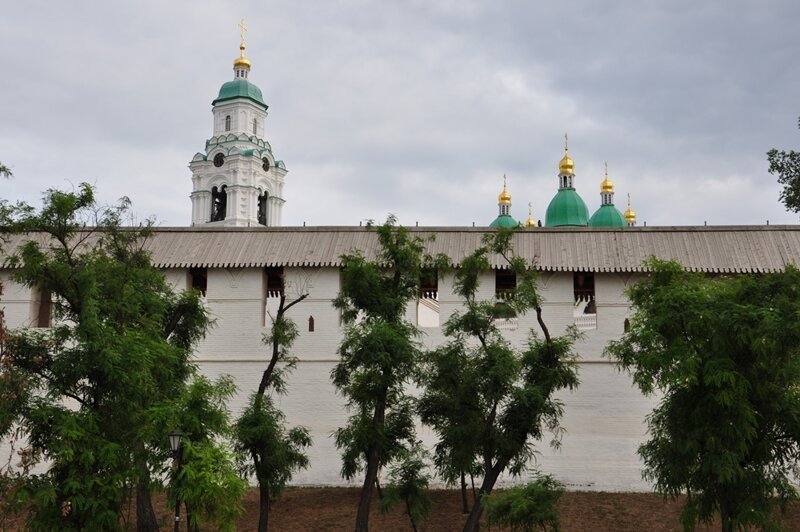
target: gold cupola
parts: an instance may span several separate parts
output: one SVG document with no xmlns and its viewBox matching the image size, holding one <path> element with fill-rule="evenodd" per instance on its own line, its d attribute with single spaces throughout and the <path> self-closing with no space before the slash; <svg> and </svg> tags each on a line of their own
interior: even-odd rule
<svg viewBox="0 0 800 532">
<path fill-rule="evenodd" d="M 613 182 L 609 179 L 607 161 L 605 164 L 605 179 L 601 182 L 600 189 L 601 193 L 614 193 L 614 187 Z"/>
<path fill-rule="evenodd" d="M 507 179 L 504 174 L 504 184 L 502 192 L 498 195 L 498 204 L 505 205 L 511 205 L 511 195 L 507 189 Z"/>
<path fill-rule="evenodd" d="M 522 225 L 526 228 L 532 228 L 537 227 L 537 223 L 536 222 L 532 217 L 532 206 L 530 202 L 528 204 L 528 217 Z"/>
<path fill-rule="evenodd" d="M 245 46 L 243 42 L 240 46 L 240 56 L 236 58 L 233 62 L 234 68 L 244 68 L 251 69 L 251 63 L 249 59 L 245 57 Z"/>
<path fill-rule="evenodd" d="M 570 156 L 568 150 L 568 138 L 565 133 L 565 153 L 564 157 L 560 160 L 559 164 L 559 168 L 560 174 L 574 175 L 574 162 Z"/>
<path fill-rule="evenodd" d="M 625 211 L 623 216 L 629 226 L 633 226 L 636 222 L 636 215 L 635 211 L 631 207 L 630 193 L 627 197 L 628 201 L 628 206 L 626 211 Z"/>
</svg>

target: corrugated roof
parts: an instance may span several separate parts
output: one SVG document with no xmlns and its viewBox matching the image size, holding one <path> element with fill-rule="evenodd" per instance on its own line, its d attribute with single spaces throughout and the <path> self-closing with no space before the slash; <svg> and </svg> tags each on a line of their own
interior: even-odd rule
<svg viewBox="0 0 800 532">
<path fill-rule="evenodd" d="M 706 226 L 700 227 L 569 228 L 538 228 L 518 231 L 513 238 L 516 253 L 545 271 L 644 272 L 643 262 L 651 256 L 675 260 L 691 271 L 714 272 L 765 272 L 782 270 L 787 264 L 800 265 L 800 226 Z M 362 227 L 284 227 L 280 228 L 156 228 L 147 245 L 157 266 L 163 268 L 184 268 L 197 267 L 220 268 L 281 266 L 292 267 L 339 267 L 341 255 L 359 250 L 369 259 L 376 258 L 377 234 Z M 443 253 L 450 257 L 454 266 L 480 245 L 483 235 L 493 230 L 484 228 L 408 228 L 411 233 L 430 240 L 426 245 L 430 254 Z M 14 235 L 4 248 L 9 252 L 33 236 Z M 490 258 L 494 268 L 506 267 L 501 257 Z"/>
</svg>

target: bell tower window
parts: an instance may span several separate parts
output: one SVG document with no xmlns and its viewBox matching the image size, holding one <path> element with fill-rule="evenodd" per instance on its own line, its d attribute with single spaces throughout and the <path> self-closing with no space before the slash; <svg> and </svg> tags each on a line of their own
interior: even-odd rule
<svg viewBox="0 0 800 532">
<path fill-rule="evenodd" d="M 211 217 L 210 221 L 212 222 L 225 220 L 226 216 L 226 208 L 227 198 L 226 185 L 219 188 L 215 187 L 212 188 Z"/>
<path fill-rule="evenodd" d="M 225 130 L 226 132 L 230 131 L 231 127 L 231 119 L 230 115 L 227 115 L 225 119 Z"/>
<path fill-rule="evenodd" d="M 255 117 L 253 120 L 253 135 L 256 135 L 257 133 L 257 120 Z"/>
</svg>

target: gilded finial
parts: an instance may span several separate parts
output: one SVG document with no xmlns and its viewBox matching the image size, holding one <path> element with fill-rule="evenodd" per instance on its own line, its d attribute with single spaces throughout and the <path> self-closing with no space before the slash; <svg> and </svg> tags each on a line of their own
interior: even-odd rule
<svg viewBox="0 0 800 532">
<path fill-rule="evenodd" d="M 503 190 L 498 197 L 498 204 L 511 204 L 511 195 L 507 189 L 507 178 L 505 173 L 503 177 L 504 181 Z"/>
<path fill-rule="evenodd" d="M 247 30 L 246 24 L 244 19 L 242 19 L 239 24 L 241 41 L 240 44 L 240 56 L 235 59 L 233 63 L 237 78 L 241 77 L 246 78 L 251 65 L 250 60 L 245 57 L 245 33 Z"/>
<path fill-rule="evenodd" d="M 613 193 L 614 189 L 613 182 L 609 179 L 608 172 L 608 165 L 606 160 L 605 165 L 605 177 L 601 184 L 601 188 L 600 186 L 601 193 Z"/>
<path fill-rule="evenodd" d="M 574 161 L 570 157 L 568 151 L 568 137 L 566 132 L 564 136 L 565 140 L 564 150 L 565 148 L 565 154 L 559 163 L 559 170 L 561 174 L 567 174 L 574 175 Z"/>
<path fill-rule="evenodd" d="M 629 226 L 635 225 L 636 220 L 636 214 L 631 207 L 631 203 L 630 192 L 627 195 L 627 209 L 623 216 Z"/>
<path fill-rule="evenodd" d="M 524 227 L 529 228 L 535 227 L 537 226 L 536 222 L 532 217 L 532 203 L 528 201 L 528 218 L 523 224 Z"/>
</svg>

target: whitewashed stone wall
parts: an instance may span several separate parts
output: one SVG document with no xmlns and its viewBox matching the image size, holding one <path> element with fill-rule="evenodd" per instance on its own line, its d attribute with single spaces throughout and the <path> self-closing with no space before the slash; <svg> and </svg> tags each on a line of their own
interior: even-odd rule
<svg viewBox="0 0 800 532">
<path fill-rule="evenodd" d="M 546 441 L 538 444 L 538 465 L 571 488 L 585 490 L 650 490 L 642 480 L 636 449 L 645 437 L 644 416 L 654 407 L 654 399 L 643 397 L 632 385 L 631 380 L 601 356 L 607 342 L 620 336 L 629 310 L 623 291 L 634 279 L 629 274 L 596 273 L 597 329 L 587 331 L 576 347 L 581 356 L 579 389 L 559 395 L 565 404 L 563 424 L 566 431 L 559 450 L 553 450 Z M 308 426 L 314 442 L 310 451 L 311 467 L 295 476 L 294 485 L 345 485 L 339 474 L 341 463 L 331 434 L 346 421 L 343 398 L 337 396 L 329 378 L 342 336 L 339 313 L 330 305 L 340 289 L 338 268 L 285 268 L 286 294 L 290 300 L 307 291 L 310 297 L 291 309 L 289 315 L 298 324 L 300 335 L 293 350 L 300 362 L 289 382 L 289 395 L 277 399 L 290 424 Z M 206 304 L 214 323 L 209 335 L 198 345 L 196 357 L 202 371 L 211 378 L 226 374 L 233 376 L 240 390 L 230 407 L 237 416 L 250 394 L 256 389 L 269 354 L 261 339 L 270 324 L 269 309 L 277 308 L 275 299 L 267 297 L 265 272 L 259 268 L 209 269 Z M 542 315 L 552 334 L 561 334 L 573 321 L 573 275 L 569 272 L 542 273 L 540 286 L 545 302 Z M 4 307 L 9 327 L 29 326 L 34 315 L 33 291 L 8 281 L 8 271 L 0 271 L 5 290 L 0 306 Z M 461 304 L 452 291 L 452 275 L 439 280 L 440 326 Z M 534 313 L 518 319 L 516 328 L 503 330 L 510 342 L 519 345 L 526 340 L 532 326 L 538 331 Z M 166 270 L 167 281 L 177 290 L 188 286 L 188 270 Z M 445 341 L 440 327 L 424 327 L 423 344 L 430 348 Z M 494 298 L 494 273 L 485 274 L 480 296 Z M 420 426 L 420 435 L 429 445 L 435 443 L 435 434 Z M 416 321 L 416 304 L 408 306 L 407 319 Z M 314 319 L 314 332 L 309 332 L 309 317 Z"/>
</svg>

